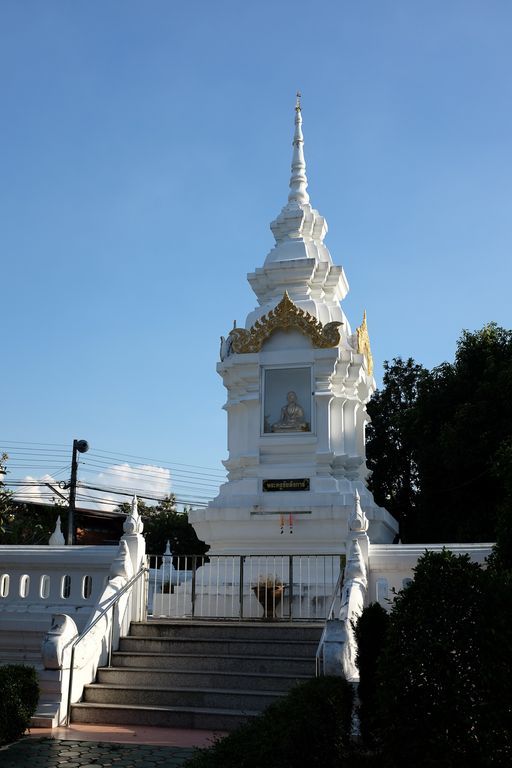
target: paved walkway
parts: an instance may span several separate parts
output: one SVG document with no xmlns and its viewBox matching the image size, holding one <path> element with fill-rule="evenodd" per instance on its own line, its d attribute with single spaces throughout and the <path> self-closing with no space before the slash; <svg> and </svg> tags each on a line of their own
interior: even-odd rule
<svg viewBox="0 0 512 768">
<path fill-rule="evenodd" d="M 0 768 L 178 768 L 193 754 L 194 748 L 111 743 L 88 741 L 63 741 L 51 738 L 26 738 L 0 750 Z"/>
<path fill-rule="evenodd" d="M 225 735 L 207 731 L 125 726 L 73 725 L 69 728 L 34 729 L 21 740 L 0 749 L 0 768 L 178 768 L 193 754 L 195 747 L 205 747 L 213 743 L 215 737 Z"/>
</svg>

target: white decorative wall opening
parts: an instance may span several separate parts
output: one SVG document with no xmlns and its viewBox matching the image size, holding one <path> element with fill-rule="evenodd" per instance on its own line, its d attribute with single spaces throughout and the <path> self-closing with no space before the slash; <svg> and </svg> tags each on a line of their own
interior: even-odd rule
<svg viewBox="0 0 512 768">
<path fill-rule="evenodd" d="M 43 574 L 40 578 L 40 588 L 39 590 L 40 598 L 44 600 L 48 598 L 50 593 L 50 576 Z"/>
<path fill-rule="evenodd" d="M 25 574 L 20 577 L 19 590 L 19 596 L 23 599 L 27 598 L 29 593 L 30 583 L 30 576 L 27 574 Z"/>
<path fill-rule="evenodd" d="M 61 582 L 61 599 L 69 599 L 71 592 L 71 576 L 67 574 L 62 577 Z"/>
<path fill-rule="evenodd" d="M 92 577 L 89 575 L 85 575 L 82 580 L 82 598 L 87 599 L 91 596 L 92 590 Z"/>
<path fill-rule="evenodd" d="M 0 598 L 5 598 L 9 595 L 10 578 L 9 574 L 3 574 L 0 579 Z"/>
</svg>

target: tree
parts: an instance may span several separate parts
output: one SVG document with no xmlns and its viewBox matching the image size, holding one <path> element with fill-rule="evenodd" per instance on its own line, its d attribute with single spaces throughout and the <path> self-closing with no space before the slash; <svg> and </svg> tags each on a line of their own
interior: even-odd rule
<svg viewBox="0 0 512 768">
<path fill-rule="evenodd" d="M 21 544 L 47 544 L 51 535 L 55 528 L 56 519 L 58 514 L 63 515 L 64 523 L 67 518 L 67 508 L 62 510 L 54 505 L 46 504 L 37 504 L 15 500 L 12 493 L 6 489 L 1 479 L 6 473 L 6 464 L 8 457 L 5 453 L 0 456 L 0 544 L 8 545 Z"/>
<path fill-rule="evenodd" d="M 7 526 L 11 518 L 13 513 L 12 494 L 6 490 L 2 479 L 5 475 L 6 471 L 5 466 L 8 457 L 6 453 L 0 454 L 0 535 L 3 539 Z"/>
<path fill-rule="evenodd" d="M 393 359 L 391 364 L 384 362 L 383 391 L 377 391 L 367 406 L 371 421 L 367 428 L 367 463 L 371 473 L 368 484 L 378 504 L 385 507 L 399 522 L 399 536 L 406 540 L 415 514 L 419 489 L 419 475 L 415 458 L 416 438 L 414 430 L 414 417 L 419 391 L 429 374 L 426 368 L 416 363 L 410 358 L 405 362 L 400 357 Z"/>
<path fill-rule="evenodd" d="M 492 323 L 473 333 L 464 331 L 458 343 L 454 363 L 441 366 L 431 372 L 428 387 L 423 388 L 417 406 L 416 433 L 421 437 L 416 454 L 421 480 L 421 495 L 418 512 L 417 540 L 428 541 L 433 530 L 438 541 L 495 541 L 498 512 L 506 494 L 503 476 L 496 473 L 496 467 L 501 451 L 512 436 L 512 401 L 509 395 L 512 378 L 512 333 Z"/>
<path fill-rule="evenodd" d="M 198 539 L 196 532 L 188 520 L 188 511 L 178 512 L 176 505 L 176 497 L 171 494 L 154 506 L 147 505 L 143 500 L 138 500 L 138 509 L 144 524 L 144 533 L 148 554 L 155 555 L 162 555 L 165 550 L 167 541 L 169 540 L 173 555 L 179 556 L 188 555 L 202 555 L 206 553 L 208 545 Z M 131 510 L 130 503 L 122 503 L 117 510 L 129 514 Z"/>
<path fill-rule="evenodd" d="M 55 529 L 57 517 L 61 515 L 61 527 L 65 531 L 67 522 L 67 507 L 62 507 L 55 505 L 16 501 L 13 499 L 9 521 L 4 532 L 0 537 L 0 543 L 11 544 L 46 545 Z"/>
<path fill-rule="evenodd" d="M 368 408 L 372 421 L 368 428 L 368 464 L 373 473 L 369 483 L 377 501 L 387 507 L 399 520 L 402 540 L 421 542 L 495 541 L 498 517 L 504 515 L 503 507 L 508 493 L 507 478 L 512 462 L 506 448 L 512 438 L 512 399 L 509 395 L 512 378 L 512 333 L 492 323 L 473 333 L 464 331 L 458 343 L 454 362 L 442 364 L 430 372 L 410 360 L 405 363 L 398 358 L 386 366 L 383 389 L 374 396 Z"/>
<path fill-rule="evenodd" d="M 496 456 L 494 467 L 494 476 L 504 491 L 503 495 L 497 509 L 496 544 L 489 560 L 489 566 L 503 578 L 512 582 L 512 438 L 502 444 Z"/>
<path fill-rule="evenodd" d="M 418 561 L 413 582 L 397 595 L 392 609 L 378 673 L 378 718 L 383 751 L 392 766 L 436 766 L 449 768 L 461 765 L 496 766 L 509 765 L 512 757 L 512 698 L 509 685 L 512 666 L 510 655 L 511 630 L 509 616 L 511 591 L 489 572 L 469 560 L 469 556 L 456 556 L 446 550 L 441 553 L 428 552 Z"/>
</svg>

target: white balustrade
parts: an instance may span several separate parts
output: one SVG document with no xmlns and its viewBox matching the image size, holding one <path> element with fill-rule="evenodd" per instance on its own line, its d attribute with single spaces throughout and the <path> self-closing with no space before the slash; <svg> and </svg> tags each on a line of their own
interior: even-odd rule
<svg viewBox="0 0 512 768">
<path fill-rule="evenodd" d="M 16 636 L 13 645 L 17 661 L 30 660 L 32 650 L 29 636 L 19 637 L 20 633 L 37 632 L 48 629 L 53 613 L 68 613 L 81 631 L 106 584 L 110 567 L 117 553 L 117 546 L 93 547 L 81 547 L 15 546 L 0 546 L 0 664 L 12 660 L 5 632 L 11 625 Z"/>
<path fill-rule="evenodd" d="M 141 534 L 142 526 L 135 504 L 125 524 L 125 532 L 119 546 L 0 546 L 0 663 L 28 663 L 38 668 L 42 693 L 34 725 L 54 725 L 62 723 L 66 713 L 71 647 L 82 631 L 94 623 L 94 627 L 76 648 L 72 700 L 79 698 L 84 685 L 94 679 L 97 666 L 105 661 L 105 651 L 111 638 L 115 648 L 120 635 L 127 633 L 130 620 L 141 620 L 145 617 L 144 584 L 140 581 L 120 598 L 115 611 L 105 616 L 101 612 L 124 588 L 131 576 L 145 564 L 145 543 Z"/>
</svg>

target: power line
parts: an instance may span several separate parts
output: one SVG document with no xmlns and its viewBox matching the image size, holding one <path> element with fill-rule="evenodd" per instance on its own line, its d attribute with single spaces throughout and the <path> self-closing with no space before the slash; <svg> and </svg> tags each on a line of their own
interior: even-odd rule
<svg viewBox="0 0 512 768">
<path fill-rule="evenodd" d="M 116 486 L 110 487 L 98 485 L 92 485 L 79 481 L 76 488 L 83 488 L 124 495 L 139 495 L 144 498 L 151 498 L 158 501 L 162 501 L 170 495 L 178 495 L 173 491 L 169 494 L 161 495 L 157 497 L 153 497 L 146 494 L 146 489 L 136 488 L 127 489 L 123 487 Z M 7 487 L 47 487 L 47 482 L 40 480 L 28 480 L 18 479 L 8 481 L 3 484 Z M 193 486 L 182 485 L 181 488 L 188 488 L 194 490 Z M 211 496 L 204 496 L 201 498 L 209 499 Z"/>
<path fill-rule="evenodd" d="M 130 496 L 137 495 L 149 499 L 157 501 L 164 501 L 167 497 L 167 495 L 155 497 L 155 496 L 148 495 L 144 489 L 127 489 L 115 487 L 95 486 L 85 483 L 79 482 L 76 488 L 85 488 L 89 490 L 94 490 L 104 492 Z M 203 499 L 209 499 L 209 496 L 204 496 Z"/>
<path fill-rule="evenodd" d="M 37 455 L 41 453 L 49 453 L 54 454 L 65 455 L 70 452 L 63 449 L 59 450 L 48 448 L 34 448 L 16 447 L 12 448 L 11 445 L 5 444 L 1 446 L 1 451 L 13 450 L 18 453 L 27 453 Z"/>
<path fill-rule="evenodd" d="M 217 468 L 173 462 L 166 459 L 159 459 L 126 453 L 107 450 L 95 447 L 94 452 L 107 457 L 125 457 L 158 463 L 171 464 L 178 466 L 209 470 L 223 474 L 223 470 Z M 12 445 L 21 447 L 15 450 L 29 450 L 31 446 L 44 446 L 44 448 L 37 448 L 32 450 L 50 450 L 50 448 L 55 448 L 66 449 L 58 453 L 69 453 L 69 446 L 65 444 L 55 443 L 47 443 L 26 441 L 0 440 L 0 445 L 3 446 L 2 450 L 8 448 Z M 30 446 L 26 449 L 24 446 Z"/>
<path fill-rule="evenodd" d="M 135 471 L 147 474 L 152 474 L 159 475 L 163 472 L 169 472 L 172 474 L 189 475 L 204 478 L 211 478 L 217 480 L 219 476 L 201 472 L 197 472 L 189 470 L 180 469 L 175 469 L 172 467 L 163 467 L 155 465 L 146 465 L 130 464 L 126 463 L 122 464 L 113 464 L 109 462 L 98 461 L 95 456 L 93 459 L 82 460 L 81 464 L 86 465 L 88 464 L 101 467 L 109 467 L 113 470 L 118 471 Z"/>
<path fill-rule="evenodd" d="M 147 481 L 154 485 L 169 485 L 171 482 L 173 486 L 180 485 L 186 482 L 192 487 L 196 486 L 213 489 L 212 490 L 219 488 L 219 483 L 210 482 L 210 481 L 203 482 L 187 476 L 182 476 L 173 474 L 166 478 L 156 476 L 148 475 L 134 471 L 135 472 L 117 472 L 113 470 L 109 470 L 99 473 L 95 470 L 85 469 L 80 473 L 83 474 L 91 473 L 97 476 L 103 477 L 110 475 L 116 478 L 127 476 L 130 478 Z"/>
<path fill-rule="evenodd" d="M 213 473 L 213 476 L 225 476 L 225 471 L 217 468 L 175 462 L 165 459 L 156 459 L 127 453 L 107 451 L 100 448 L 95 448 L 90 451 L 95 459 L 103 462 L 108 465 L 110 459 L 116 460 L 126 458 L 138 459 L 139 461 L 151 462 L 155 465 L 165 465 L 161 468 L 172 470 L 173 467 L 188 468 L 191 470 L 207 470 L 207 473 Z M 7 452 L 13 445 L 15 453 L 22 453 L 35 454 L 39 459 L 43 457 L 36 454 L 40 453 L 48 453 L 60 457 L 69 453 L 69 447 L 63 444 L 49 443 L 39 443 L 37 442 L 4 440 L 0 442 L 0 450 Z M 51 447 L 32 448 L 32 446 L 49 446 Z M 204 472 L 197 472 L 198 475 L 204 475 Z M 184 469 L 180 471 L 187 472 L 190 470 Z M 64 450 L 55 450 L 56 447 Z"/>
<path fill-rule="evenodd" d="M 146 494 L 144 491 L 95 488 L 87 486 L 79 486 L 77 489 L 77 498 L 90 500 L 100 505 L 106 505 L 117 507 L 121 504 L 121 500 L 109 499 L 96 495 L 88 494 L 81 492 L 80 487 L 90 490 L 97 490 L 103 493 L 112 493 L 113 495 L 130 497 L 131 498 L 135 495 L 143 499 L 160 502 L 165 501 L 166 496 L 162 496 L 158 497 Z M 13 492 L 13 496 L 19 496 L 21 501 L 36 499 L 45 500 L 51 502 L 55 502 L 55 494 L 49 489 L 37 489 L 43 484 L 31 483 L 19 483 L 20 489 Z M 208 497 L 198 498 L 189 498 L 189 495 L 173 494 L 177 504 L 201 507 L 205 507 L 208 501 Z"/>
<path fill-rule="evenodd" d="M 33 446 L 31 445 L 50 446 L 67 447 L 67 444 L 47 443 L 42 442 L 20 441 L 8 440 L 0 441 L 0 442 L 4 442 L 10 444 L 22 445 L 26 445 Z"/>
<path fill-rule="evenodd" d="M 169 462 L 168 460 L 151 458 L 131 454 L 119 453 L 112 453 L 95 447 L 94 452 L 106 456 L 123 456 L 151 462 L 166 464 L 174 464 L 175 466 L 188 467 L 196 469 L 204 469 L 223 474 L 223 471 L 216 468 L 173 462 Z"/>
<path fill-rule="evenodd" d="M 225 472 L 220 472 L 217 474 L 213 474 L 206 472 L 199 472 L 192 470 L 183 469 L 181 465 L 175 465 L 161 466 L 156 464 L 150 465 L 144 465 L 133 463 L 131 464 L 127 462 L 115 464 L 111 461 L 100 459 L 91 451 L 92 458 L 83 459 L 80 464 L 88 464 L 101 467 L 105 466 L 110 467 L 119 471 L 137 471 L 152 474 L 158 474 L 162 471 L 168 471 L 173 474 L 194 475 L 200 477 L 208 477 L 217 480 L 221 476 L 225 476 Z M 177 469 L 174 467 L 180 467 Z"/>
<path fill-rule="evenodd" d="M 22 459 L 16 458 L 9 460 L 6 464 L 6 468 L 8 471 L 12 468 L 32 468 L 50 467 L 54 469 L 61 469 L 63 466 L 69 470 L 69 464 L 62 465 L 62 458 L 44 461 L 43 459 L 27 460 L 23 457 Z"/>
<path fill-rule="evenodd" d="M 193 483 L 208 485 L 212 487 L 218 487 L 218 478 L 209 479 L 211 476 L 194 473 L 171 472 L 170 470 L 164 470 L 161 472 L 135 467 L 118 467 L 114 466 L 106 467 L 99 465 L 100 472 L 95 468 L 89 468 L 90 465 L 95 466 L 95 462 L 85 462 L 81 461 L 82 472 L 105 475 L 110 474 L 129 475 L 149 479 L 153 482 L 158 483 L 169 482 L 170 480 L 183 479 Z M 20 462 L 16 461 L 8 464 L 10 468 L 22 469 L 26 468 L 33 469 L 47 469 L 49 474 L 55 474 L 69 470 L 69 466 L 66 465 L 55 468 L 55 464 L 61 463 L 56 461 L 43 464 L 27 462 Z M 164 473 L 168 473 L 166 477 Z"/>
<path fill-rule="evenodd" d="M 102 498 L 97 496 L 81 493 L 77 491 L 77 499 L 83 499 L 101 504 L 117 507 L 122 503 L 126 504 L 130 502 L 124 502 Z M 176 496 L 176 504 L 186 506 L 205 507 L 206 503 L 203 501 L 199 501 L 196 499 L 192 499 Z M 141 500 L 149 497 L 140 496 Z M 166 499 L 159 499 L 162 501 Z"/>
<path fill-rule="evenodd" d="M 116 477 L 128 476 L 136 483 L 143 480 L 156 487 L 172 482 L 172 493 L 179 504 L 205 506 L 225 479 L 225 471 L 215 468 L 173 462 L 126 453 L 95 449 L 80 465 L 82 473 Z M 10 452 L 7 467 L 20 470 L 43 470 L 51 479 L 60 474 L 69 472 L 69 464 L 62 465 L 63 457 L 68 455 L 70 447 L 64 444 L 5 440 L 0 451 Z M 168 494 L 156 496 L 153 491 L 140 488 L 129 488 L 117 486 L 95 485 L 79 482 L 79 488 L 122 496 L 131 497 L 135 494 L 149 501 L 162 502 Z M 54 499 L 55 494 L 45 488 L 45 481 L 14 478 L 4 484 L 15 489 L 14 494 L 33 498 Z M 88 497 L 99 504 L 118 505 L 119 502 L 112 501 L 96 496 Z M 131 465 L 126 459 L 149 462 L 149 465 Z M 170 477 L 161 476 L 165 473 L 169 473 Z M 118 462 L 118 466 L 111 463 Z"/>
</svg>

